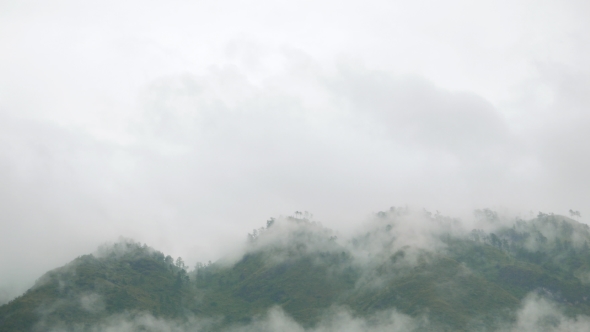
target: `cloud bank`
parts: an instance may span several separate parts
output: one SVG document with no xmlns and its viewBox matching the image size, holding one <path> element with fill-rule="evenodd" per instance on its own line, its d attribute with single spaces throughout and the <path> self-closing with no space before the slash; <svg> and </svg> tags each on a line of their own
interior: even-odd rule
<svg viewBox="0 0 590 332">
<path fill-rule="evenodd" d="M 357 317 L 344 308 L 332 308 L 327 311 L 323 319 L 314 327 L 303 327 L 286 314 L 279 306 L 271 309 L 263 316 L 255 317 L 251 323 L 233 326 L 226 330 L 233 332 L 265 331 L 302 332 L 325 332 L 340 331 L 349 332 L 394 331 L 404 332 L 421 331 L 446 331 L 445 327 L 431 324 L 426 316 L 414 318 L 398 312 L 394 309 L 383 311 L 366 318 Z M 590 329 L 590 317 L 584 316 L 573 317 L 566 315 L 561 307 L 553 302 L 536 294 L 530 294 L 523 301 L 513 321 L 499 322 L 499 328 L 493 329 L 486 328 L 477 322 L 472 322 L 472 331 L 492 331 L 496 332 L 529 331 L 586 331 Z M 126 313 L 111 317 L 91 327 L 82 327 L 62 326 L 55 328 L 46 326 L 42 328 L 50 328 L 52 332 L 89 331 L 127 332 L 132 331 L 169 332 L 189 332 L 208 331 L 217 324 L 215 320 L 187 318 L 181 321 L 171 321 L 154 317 L 148 314 L 136 314 Z"/>
<path fill-rule="evenodd" d="M 235 1 L 213 2 L 74 2 L 4 1 L 0 6 L 0 248 L 0 304 L 22 292 L 42 273 L 123 234 L 192 262 L 220 258 L 263 220 L 297 210 L 311 211 L 328 226 L 352 227 L 371 213 L 393 205 L 407 204 L 459 216 L 470 215 L 474 208 L 492 207 L 523 213 L 581 211 L 583 219 L 588 209 L 588 117 L 590 78 L 587 5 L 579 1 L 516 2 L 418 1 L 323 2 L 256 2 L 246 5 Z"/>
</svg>

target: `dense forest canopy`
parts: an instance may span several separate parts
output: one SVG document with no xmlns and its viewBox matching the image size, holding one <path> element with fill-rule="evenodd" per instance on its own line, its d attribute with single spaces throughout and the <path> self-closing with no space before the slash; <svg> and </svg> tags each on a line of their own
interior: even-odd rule
<svg viewBox="0 0 590 332">
<path fill-rule="evenodd" d="M 491 210 L 477 210 L 474 222 L 467 225 L 460 220 L 425 211 L 412 211 L 406 208 L 392 208 L 378 213 L 355 236 L 345 237 L 313 220 L 311 214 L 298 212 L 294 216 L 268 220 L 264 226 L 247 235 L 246 250 L 235 258 L 197 264 L 190 269 L 180 257 L 175 258 L 129 239 L 102 246 L 94 253 L 78 257 L 69 264 L 46 273 L 25 293 L 0 308 L 0 331 L 97 331 L 107 329 L 118 331 L 212 331 L 229 330 L 340 331 L 345 327 L 352 331 L 391 329 L 413 331 L 465 331 L 554 330 L 590 328 L 590 228 L 568 217 L 542 213 L 528 220 L 503 218 Z"/>
</svg>

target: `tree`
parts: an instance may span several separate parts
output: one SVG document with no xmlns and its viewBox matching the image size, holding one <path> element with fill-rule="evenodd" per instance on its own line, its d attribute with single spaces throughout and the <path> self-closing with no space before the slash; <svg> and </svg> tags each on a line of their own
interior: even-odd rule
<svg viewBox="0 0 590 332">
<path fill-rule="evenodd" d="M 200 262 L 197 262 L 195 266 L 195 269 L 197 272 L 204 267 L 204 264 Z"/>
<path fill-rule="evenodd" d="M 253 233 L 248 233 L 248 238 L 249 242 L 255 242 L 258 238 L 259 235 L 258 230 L 255 229 L 251 232 Z"/>
<path fill-rule="evenodd" d="M 267 220 L 267 228 L 270 228 L 275 222 L 275 218 L 269 218 L 271 219 Z"/>
<path fill-rule="evenodd" d="M 185 270 L 186 268 L 186 266 L 184 262 L 181 257 L 178 257 L 176 260 L 176 261 L 175 265 L 180 269 Z"/>
<path fill-rule="evenodd" d="M 498 214 L 494 211 L 486 208 L 481 210 L 479 209 L 474 211 L 475 216 L 480 220 L 484 220 L 490 222 L 495 222 L 499 220 Z"/>
<path fill-rule="evenodd" d="M 170 255 L 167 255 L 165 258 L 165 262 L 170 265 L 173 264 L 174 260 L 173 259 Z"/>
<path fill-rule="evenodd" d="M 497 247 L 501 248 L 502 244 L 501 240 L 499 238 L 496 234 L 492 233 L 490 235 L 492 245 L 496 247 Z"/>
<path fill-rule="evenodd" d="M 571 217 L 576 217 L 580 218 L 581 217 L 581 213 L 578 211 L 577 211 L 570 209 L 569 212 Z"/>
</svg>

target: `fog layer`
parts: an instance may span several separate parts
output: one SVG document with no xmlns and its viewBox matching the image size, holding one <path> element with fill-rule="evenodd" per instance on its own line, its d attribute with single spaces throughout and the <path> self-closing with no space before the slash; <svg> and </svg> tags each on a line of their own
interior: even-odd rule
<svg viewBox="0 0 590 332">
<path fill-rule="evenodd" d="M 234 1 L 148 2 L 2 1 L 0 11 L 0 304 L 30 287 L 42 273 L 123 234 L 185 259 L 191 264 L 221 257 L 263 220 L 298 210 L 313 211 L 319 221 L 339 229 L 352 227 L 383 207 L 406 204 L 465 217 L 475 208 L 492 207 L 522 213 L 581 211 L 583 217 L 588 209 L 589 125 L 588 5 L 581 1 L 482 1 L 404 1 L 326 2 L 257 1 L 247 4 Z"/>
</svg>

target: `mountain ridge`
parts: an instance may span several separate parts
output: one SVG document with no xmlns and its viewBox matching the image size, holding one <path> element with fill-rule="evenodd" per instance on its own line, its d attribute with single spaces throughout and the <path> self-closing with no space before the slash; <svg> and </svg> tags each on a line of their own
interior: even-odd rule
<svg viewBox="0 0 590 332">
<path fill-rule="evenodd" d="M 80 256 L 64 266 L 48 272 L 27 292 L 0 307 L 0 331 L 90 330 L 110 318 L 122 314 L 134 316 L 146 314 L 158 319 L 177 321 L 208 322 L 198 330 L 225 330 L 254 323 L 277 307 L 304 329 L 317 328 L 335 308 L 343 308 L 353 316 L 368 319 L 384 311 L 394 310 L 415 320 L 423 319 L 413 330 L 494 330 L 515 322 L 523 302 L 534 294 L 551 301 L 563 311 L 564 317 L 590 316 L 590 249 L 590 228 L 564 216 L 542 214 L 531 220 L 515 220 L 510 223 L 503 222 L 490 210 L 480 211 L 481 223 L 491 230 L 475 229 L 467 232 L 456 219 L 423 213 L 412 213 L 402 209 L 392 209 L 377 214 L 369 230 L 347 240 L 338 239 L 331 230 L 305 218 L 274 219 L 248 236 L 248 250 L 236 261 L 199 264 L 190 272 L 180 257 L 176 260 L 147 246 L 128 240 L 103 247 L 93 254 Z"/>
</svg>

